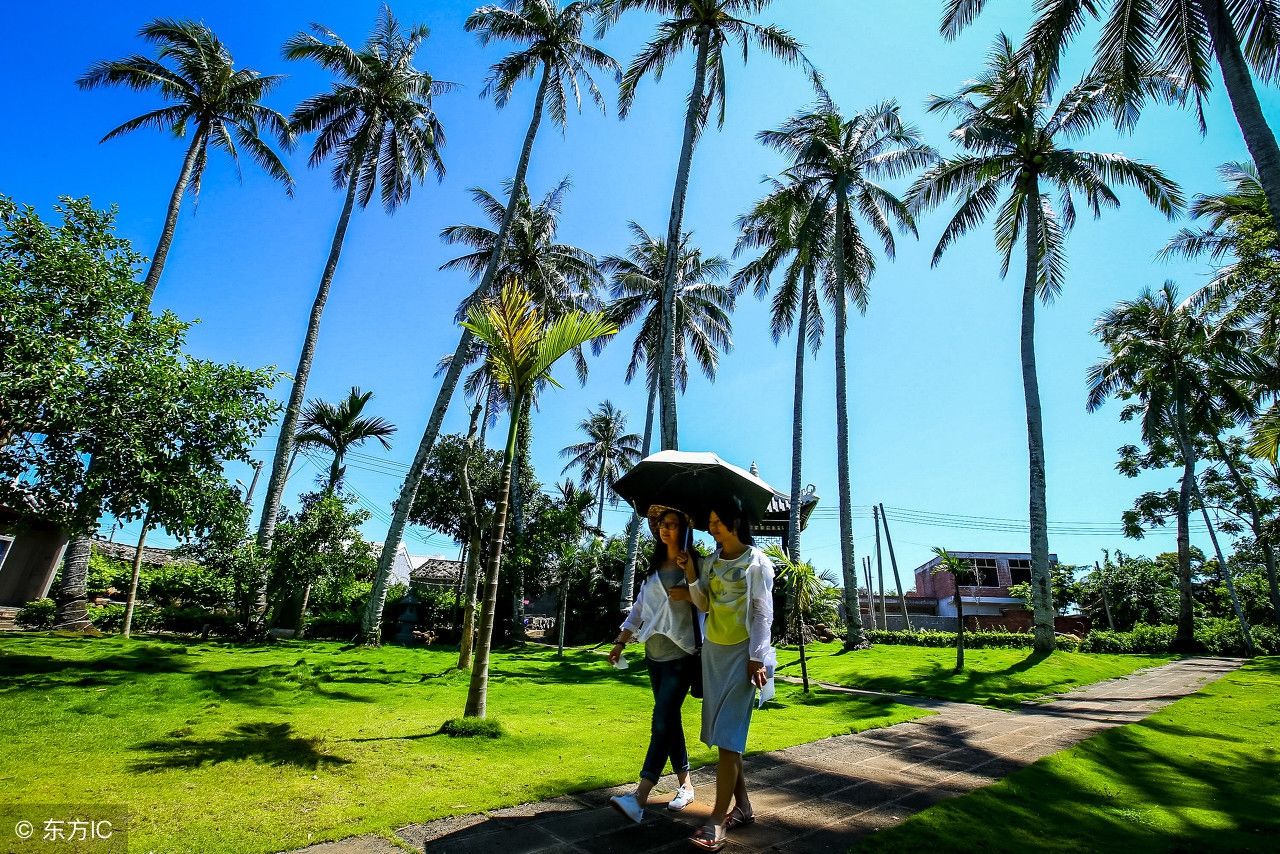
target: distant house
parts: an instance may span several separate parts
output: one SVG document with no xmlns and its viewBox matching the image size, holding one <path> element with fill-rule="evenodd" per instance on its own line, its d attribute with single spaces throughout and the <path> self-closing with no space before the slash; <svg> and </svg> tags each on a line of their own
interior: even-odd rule
<svg viewBox="0 0 1280 854">
<path fill-rule="evenodd" d="M 437 555 L 435 556 L 414 558 L 414 566 L 410 574 L 409 579 L 411 584 L 454 588 L 459 584 L 464 567 L 460 561 Z"/>
<path fill-rule="evenodd" d="M 1010 586 L 1031 581 L 1031 555 L 1026 553 L 951 551 L 952 555 L 966 561 L 976 574 L 976 584 L 961 584 L 960 592 L 966 616 L 1003 616 L 1010 610 L 1025 610 L 1025 601 L 1010 594 Z M 913 598 L 930 598 L 936 601 L 936 616 L 956 616 L 955 597 L 955 581 L 949 573 L 934 573 L 941 560 L 935 557 L 914 570 L 916 591 L 906 593 L 909 602 Z M 1056 554 L 1050 554 L 1050 566 L 1056 565 L 1058 561 Z"/>
</svg>

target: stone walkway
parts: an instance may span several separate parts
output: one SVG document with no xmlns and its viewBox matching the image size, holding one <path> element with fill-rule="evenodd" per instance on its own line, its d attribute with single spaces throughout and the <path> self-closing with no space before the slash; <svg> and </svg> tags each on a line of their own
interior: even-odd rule
<svg viewBox="0 0 1280 854">
<path fill-rule="evenodd" d="M 1040 758 L 1069 747 L 1105 729 L 1137 721 L 1239 666 L 1239 660 L 1191 658 L 1066 693 L 1047 703 L 1028 703 L 1012 711 L 895 695 L 899 702 L 936 711 L 934 715 L 889 727 L 822 740 L 747 758 L 745 763 L 756 823 L 734 831 L 727 852 L 846 852 L 859 836 L 893 825 L 939 801 L 991 783 Z M 692 772 L 699 799 L 682 812 L 673 813 L 661 807 L 674 791 L 674 776 L 664 778 L 641 825 L 629 824 L 606 803 L 610 795 L 631 790 L 634 783 L 476 815 L 459 816 L 397 829 L 401 840 L 429 854 L 551 854 L 628 854 L 692 851 L 685 838 L 708 816 L 714 796 L 714 767 Z M 370 835 L 308 847 L 298 854 L 392 854 L 399 850 L 380 837 Z"/>
</svg>

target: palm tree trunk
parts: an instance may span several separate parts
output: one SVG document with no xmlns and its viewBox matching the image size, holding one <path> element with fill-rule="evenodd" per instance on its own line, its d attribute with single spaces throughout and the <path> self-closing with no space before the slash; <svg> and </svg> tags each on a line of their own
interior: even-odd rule
<svg viewBox="0 0 1280 854">
<path fill-rule="evenodd" d="M 609 468 L 609 457 L 608 450 L 606 449 L 600 472 L 601 476 L 599 479 L 598 490 L 598 500 L 597 523 L 596 528 L 598 532 L 603 532 L 603 515 L 606 497 L 607 481 L 603 475 Z"/>
<path fill-rule="evenodd" d="M 523 400 L 515 400 L 513 405 L 502 473 L 502 483 L 495 511 L 495 520 L 492 538 L 492 550 L 485 578 L 485 588 L 477 648 L 464 713 L 468 717 L 486 717 L 488 670 L 500 571 L 508 510 L 508 499 L 515 460 L 520 419 L 518 414 L 523 404 Z"/>
<path fill-rule="evenodd" d="M 130 588 L 127 597 L 122 632 L 123 636 L 127 638 L 131 636 L 132 621 L 136 606 L 137 591 L 140 578 L 140 572 L 143 561 L 145 542 L 151 526 L 151 513 L 149 509 L 144 519 L 142 529 L 136 546 L 132 569 Z"/>
<path fill-rule="evenodd" d="M 475 629 L 475 608 L 481 560 L 482 540 L 478 529 L 472 529 L 463 581 L 464 595 L 461 624 L 459 654 L 457 669 L 464 670 L 471 668 Z"/>
<path fill-rule="evenodd" d="M 358 182 L 354 174 L 348 178 L 348 186 L 342 209 L 332 240 L 329 254 L 312 307 L 302 349 L 276 447 L 257 539 L 260 551 L 265 554 L 270 548 L 281 504 L 289 460 L 295 445 L 294 439 L 318 339 L 321 320 L 342 250 L 346 232 L 354 206 Z M 265 610 L 265 597 L 260 604 L 260 612 Z"/>
<path fill-rule="evenodd" d="M 1280 583 L 1277 578 L 1276 556 L 1270 541 L 1269 533 L 1264 526 L 1255 491 L 1247 486 L 1237 466 L 1218 436 L 1214 434 L 1213 439 L 1216 447 L 1234 481 L 1238 492 L 1245 500 L 1250 512 L 1251 528 L 1256 541 L 1262 549 L 1274 619 L 1280 625 Z"/>
<path fill-rule="evenodd" d="M 473 333 L 464 329 L 447 370 L 414 458 L 392 510 L 392 520 L 385 538 L 371 592 L 362 623 L 362 636 L 364 644 L 375 645 L 380 644 L 381 622 L 388 584 L 396 550 L 401 539 L 423 475 L 428 457 L 436 439 L 461 373 L 465 359 L 474 342 Z M 497 251 L 492 253 L 476 292 L 482 296 L 489 293 L 507 241 L 516 206 L 524 186 L 532 149 L 541 121 L 551 69 L 544 64 L 543 74 L 508 200 L 496 239 Z"/>
<path fill-rule="evenodd" d="M 953 572 L 953 578 L 956 587 L 955 602 L 957 610 L 958 627 L 957 638 L 957 657 L 955 669 L 958 672 L 964 670 L 965 643 L 965 629 L 960 580 Z"/>
<path fill-rule="evenodd" d="M 677 330 L 675 320 L 676 291 L 684 208 L 686 200 L 693 152 L 702 118 L 710 35 L 707 27 L 700 26 L 695 37 L 696 51 L 694 81 L 688 101 L 681 149 L 671 207 L 664 265 L 662 300 L 662 353 L 659 369 L 661 416 L 661 449 L 666 450 L 678 449 L 675 364 Z"/>
<path fill-rule="evenodd" d="M 625 613 L 632 607 L 634 592 L 635 567 L 637 558 L 641 519 L 638 514 L 633 513 L 628 529 L 627 557 L 623 572 L 620 600 L 620 610 Z M 649 389 L 643 440 L 643 454 L 646 458 L 650 454 L 657 387 L 655 383 L 649 383 Z"/>
<path fill-rule="evenodd" d="M 57 612 L 55 629 L 81 630 L 91 625 L 87 613 L 87 599 L 86 584 L 89 561 L 92 549 L 92 539 L 88 534 L 78 533 L 71 537 L 65 552 L 61 578 L 57 596 Z"/>
<path fill-rule="evenodd" d="M 1237 33 L 1224 0 L 1199 0 L 1200 11 L 1204 18 L 1221 71 L 1225 88 L 1247 148 L 1258 171 L 1273 222 L 1280 223 L 1280 147 L 1264 116 Z"/>
<path fill-rule="evenodd" d="M 836 391 L 838 501 L 842 575 L 846 616 L 846 635 L 845 646 L 849 648 L 861 646 L 868 642 L 861 621 L 857 593 L 858 587 L 852 514 L 849 450 L 846 349 L 847 306 L 846 297 L 848 284 L 845 257 L 845 238 L 843 228 L 848 202 L 845 192 L 842 188 L 837 195 L 836 228 L 836 248 L 837 292 L 834 300 Z"/>
<path fill-rule="evenodd" d="M 905 630 L 911 632 L 912 628 L 905 600 L 905 596 L 897 563 L 891 536 L 883 503 L 879 503 L 879 517 L 884 529 L 885 538 L 889 553 L 892 570 L 899 599 Z"/>
<path fill-rule="evenodd" d="M 1180 381 L 1175 381 L 1177 386 L 1175 393 L 1175 429 L 1183 458 L 1183 472 L 1177 509 L 1177 543 L 1179 590 L 1179 612 L 1175 645 L 1176 651 L 1187 653 L 1193 651 L 1195 647 L 1189 532 L 1190 505 L 1196 477 L 1196 458 L 1187 433 L 1185 413 Z"/>
<path fill-rule="evenodd" d="M 1040 196 L 1038 182 L 1033 176 L 1027 199 L 1026 232 L 1027 259 L 1022 300 L 1021 329 L 1021 363 L 1026 413 L 1029 460 L 1029 504 L 1032 600 L 1034 620 L 1034 647 L 1037 652 L 1048 653 L 1055 649 L 1054 610 L 1052 600 L 1047 523 L 1046 477 L 1042 410 L 1039 393 L 1034 340 L 1035 306 L 1040 259 L 1037 249 L 1040 227 Z"/>
<path fill-rule="evenodd" d="M 805 636 L 805 624 L 802 617 L 799 621 L 799 650 L 802 678 L 803 690 L 806 694 L 810 692 L 810 686 L 807 665 L 807 660 Z"/>
<path fill-rule="evenodd" d="M 800 497 L 802 485 L 803 414 L 806 331 L 809 320 L 809 302 L 812 298 L 814 283 L 814 273 L 811 266 L 806 266 L 803 276 L 800 314 L 798 319 L 793 391 L 792 466 L 789 501 L 788 533 L 786 547 L 788 557 L 793 562 L 800 563 Z M 793 595 L 789 591 L 788 600 Z"/>
<path fill-rule="evenodd" d="M 295 632 L 294 637 L 300 639 L 304 637 L 306 624 L 305 621 L 309 605 L 309 598 L 313 588 L 313 582 L 309 581 L 304 586 L 300 599 L 294 627 Z"/>
<path fill-rule="evenodd" d="M 205 138 L 205 131 L 202 129 L 195 132 L 185 156 L 179 176 L 172 192 L 167 211 L 165 223 L 144 282 L 146 294 L 146 305 L 150 305 L 154 297 L 174 235 L 182 201 L 190 182 L 199 153 L 200 148 Z"/>
<path fill-rule="evenodd" d="M 557 645 L 557 657 L 562 658 L 565 643 L 569 578 L 569 568 L 564 566 L 562 561 L 560 576 L 557 627 L 558 640 Z"/>
<path fill-rule="evenodd" d="M 1255 652 L 1250 626 L 1244 612 L 1235 586 L 1232 572 L 1224 556 L 1214 527 L 1208 513 L 1198 482 L 1193 485 L 1195 499 L 1200 505 L 1201 511 L 1216 555 L 1221 573 L 1226 583 L 1233 609 L 1241 629 L 1246 650 L 1251 657 Z"/>
<path fill-rule="evenodd" d="M 532 397 L 521 408 L 516 457 L 511 486 L 511 499 L 510 520 L 512 527 L 512 540 L 513 550 L 523 544 L 525 529 L 525 499 L 520 475 L 530 464 L 531 411 Z M 524 587 L 523 564 L 519 559 L 509 563 L 512 607 L 510 633 L 513 641 L 523 641 L 526 637 L 524 622 Z"/>
</svg>

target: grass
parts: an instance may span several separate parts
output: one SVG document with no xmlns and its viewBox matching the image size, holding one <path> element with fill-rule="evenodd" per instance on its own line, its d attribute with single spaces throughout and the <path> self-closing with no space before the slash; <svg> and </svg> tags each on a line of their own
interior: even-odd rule
<svg viewBox="0 0 1280 854">
<path fill-rule="evenodd" d="M 1275 851 L 1280 834 L 1280 657 L 1258 659 L 1141 722 L 1104 732 L 1069 750 L 1040 760 L 997 784 L 927 809 L 898 827 L 869 838 L 856 850 L 876 852 L 958 851 L 1041 852 L 1122 851 L 1127 852 Z"/>
<path fill-rule="evenodd" d="M 861 689 L 922 696 L 1007 708 L 1031 700 L 1167 663 L 1174 656 L 1122 655 L 1101 655 L 1061 652 L 1045 655 L 1025 649 L 966 649 L 966 670 L 954 673 L 955 649 L 881 644 L 866 650 L 844 651 L 838 643 L 807 646 L 809 679 Z M 784 656 L 782 673 L 799 677 L 800 668 L 795 650 L 789 650 L 796 657 Z"/>
<path fill-rule="evenodd" d="M 13 634 L 0 636 L 0 790 L 9 804 L 127 804 L 131 847 L 141 851 L 267 852 L 369 832 L 386 834 L 402 825 L 532 801 L 634 780 L 642 760 L 652 699 L 644 670 L 615 671 L 599 653 L 575 648 L 558 662 L 552 650 L 532 646 L 494 655 L 488 709 L 506 733 L 498 738 L 452 738 L 439 733 L 443 722 L 461 715 L 469 676 L 453 669 L 457 653 L 447 649 L 352 648 L 330 643 L 287 642 L 257 647 L 110 638 L 92 639 Z M 853 698 L 820 691 L 805 699 L 797 686 L 779 684 L 778 703 L 768 705 L 753 718 L 751 750 L 764 751 L 919 717 L 921 711 L 877 698 Z M 699 702 L 685 703 L 686 731 L 695 763 L 710 762 L 713 753 L 697 742 Z"/>
</svg>

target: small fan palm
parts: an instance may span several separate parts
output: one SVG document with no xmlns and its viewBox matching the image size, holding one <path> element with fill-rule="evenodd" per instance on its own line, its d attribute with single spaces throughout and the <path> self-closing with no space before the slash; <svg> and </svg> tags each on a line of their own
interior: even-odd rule
<svg viewBox="0 0 1280 854">
<path fill-rule="evenodd" d="M 363 416 L 364 409 L 373 396 L 373 392 L 363 392 L 357 387 L 353 387 L 346 398 L 336 405 L 327 401 L 313 400 L 304 409 L 295 442 L 299 449 L 310 447 L 323 448 L 333 455 L 328 477 L 327 491 L 337 490 L 345 475 L 344 459 L 347 452 L 371 439 L 376 440 L 388 451 L 391 447 L 389 439 L 396 431 L 396 427 L 383 418 Z"/>
<path fill-rule="evenodd" d="M 810 690 L 807 666 L 806 641 L 805 634 L 809 620 L 818 604 L 825 599 L 826 591 L 833 586 L 833 579 L 815 569 L 812 564 L 792 558 L 779 545 L 770 545 L 764 551 L 774 564 L 778 577 L 789 592 L 786 617 L 789 630 L 795 633 L 799 647 L 803 689 L 807 694 Z"/>
<path fill-rule="evenodd" d="M 596 530 L 603 530 L 603 512 L 606 501 L 615 506 L 619 501 L 610 486 L 641 459 L 640 436 L 626 431 L 627 416 L 606 400 L 578 425 L 588 437 L 587 441 L 570 445 L 560 451 L 561 456 L 570 459 L 561 472 L 566 473 L 571 469 L 579 469 L 581 488 L 591 490 L 595 496 L 597 505 Z"/>
<path fill-rule="evenodd" d="M 1021 300 L 1021 359 L 1028 431 L 1030 543 L 1036 650 L 1051 653 L 1054 643 L 1047 521 L 1043 426 L 1034 348 L 1035 300 L 1050 301 L 1061 291 L 1066 275 L 1065 237 L 1076 219 L 1075 196 L 1081 197 L 1095 217 L 1120 203 L 1110 185 L 1121 184 L 1137 188 L 1157 210 L 1171 218 L 1183 206 L 1177 185 L 1154 166 L 1118 155 L 1079 150 L 1065 144 L 1096 129 L 1106 119 L 1110 95 L 1106 80 L 1088 76 L 1052 104 L 1054 77 L 1044 64 L 1018 52 L 1006 36 L 997 38 L 983 73 L 952 96 L 931 98 L 930 111 L 957 116 L 959 124 L 950 136 L 966 151 L 932 167 L 914 183 L 907 197 L 915 209 L 931 209 L 954 197 L 959 206 L 940 236 L 933 255 L 934 266 L 953 243 L 995 213 L 995 243 L 1001 259 L 1001 276 L 1007 275 L 1015 248 L 1025 245 L 1026 263 Z M 1046 192 L 1051 186 L 1062 200 L 1056 209 Z"/>
<path fill-rule="evenodd" d="M 737 43 L 745 63 L 752 45 L 791 65 L 802 64 L 818 87 L 821 79 L 796 39 L 779 27 L 754 23 L 743 16 L 761 13 L 772 0 L 603 0 L 599 31 L 601 35 L 627 11 L 636 10 L 664 15 L 655 35 L 633 60 L 623 75 L 619 93 L 619 113 L 624 119 L 631 108 L 639 82 L 647 76 L 660 80 L 668 63 L 687 48 L 694 51 L 694 80 L 687 104 L 666 240 L 666 245 L 679 245 L 683 231 L 683 217 L 695 144 L 712 110 L 717 110 L 719 127 L 724 124 L 727 87 L 725 48 Z M 661 407 L 661 448 L 674 450 L 678 445 L 676 409 L 676 351 L 678 346 L 674 304 L 679 283 L 677 257 L 672 253 L 663 272 L 661 354 L 658 366 Z"/>
<path fill-rule="evenodd" d="M 486 358 L 491 376 L 507 396 L 509 412 L 518 413 L 539 383 L 546 382 L 559 387 L 551 374 L 553 366 L 567 353 L 599 337 L 614 334 L 618 329 L 600 312 L 568 312 L 551 321 L 517 282 L 505 287 L 498 298 L 472 307 L 464 324 L 486 348 Z M 511 417 L 502 469 L 502 486 L 496 508 L 490 559 L 487 568 L 478 642 L 464 716 L 485 717 L 487 701 L 488 667 L 507 519 L 508 502 L 521 418 Z"/>
<path fill-rule="evenodd" d="M 445 173 L 439 150 L 445 141 L 443 129 L 434 111 L 433 98 L 455 87 L 415 67 L 413 61 L 430 32 L 423 24 L 404 29 L 385 7 L 363 48 L 351 48 L 339 36 L 315 23 L 312 34 L 298 33 L 286 42 L 283 55 L 290 60 L 312 60 L 339 77 L 329 91 L 304 100 L 290 115 L 291 126 L 297 133 L 317 133 L 308 163 L 315 168 L 331 158 L 333 185 L 346 193 L 313 305 L 274 457 L 258 533 L 260 549 L 269 547 L 282 499 L 288 463 L 319 336 L 320 325 L 354 205 L 367 206 L 377 191 L 388 213 L 408 201 L 413 187 L 433 172 L 440 179 Z"/>
<path fill-rule="evenodd" d="M 241 149 L 292 195 L 293 180 L 277 154 L 262 138 L 264 130 L 275 134 L 284 148 L 292 147 L 292 133 L 284 116 L 260 103 L 283 79 L 283 75 L 263 75 L 252 69 L 235 69 L 231 53 L 205 24 L 193 21 L 159 18 L 142 27 L 138 36 L 159 47 L 155 59 L 139 55 L 95 63 L 76 83 L 83 90 L 119 84 L 141 92 L 155 92 L 172 105 L 152 110 L 121 124 L 103 137 L 103 142 L 145 127 L 166 130 L 181 138 L 190 134 L 190 141 L 169 202 L 166 220 L 144 282 L 148 306 L 153 298 L 172 243 L 184 194 L 198 195 L 211 146 L 224 150 L 238 166 Z"/>
</svg>

